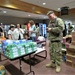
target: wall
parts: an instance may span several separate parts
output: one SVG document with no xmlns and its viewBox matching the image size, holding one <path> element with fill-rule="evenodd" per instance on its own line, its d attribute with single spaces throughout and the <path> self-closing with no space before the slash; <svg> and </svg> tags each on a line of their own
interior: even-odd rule
<svg viewBox="0 0 75 75">
<path fill-rule="evenodd" d="M 0 23 L 7 24 L 17 24 L 17 23 L 21 24 L 28 23 L 29 20 L 34 20 L 36 24 L 37 23 L 42 23 L 43 21 L 44 20 L 34 19 L 22 18 L 18 17 L 6 16 L 1 16 L 0 14 Z"/>
<path fill-rule="evenodd" d="M 31 19 L 28 18 L 24 18 L 16 17 L 8 16 L 4 16 L 0 15 L 0 23 L 7 24 L 11 24 L 11 23 L 15 24 L 19 23 L 20 24 L 28 23 L 29 19 L 30 21 Z M 69 20 L 70 20 L 74 23 L 72 24 L 75 24 L 75 19 L 74 15 L 72 16 L 71 14 L 70 16 L 68 15 L 64 16 L 60 16 L 64 21 Z M 34 19 L 32 19 L 33 20 L 36 22 L 34 23 L 46 23 L 48 26 L 49 20 L 50 19 L 44 20 Z"/>
<path fill-rule="evenodd" d="M 65 21 L 71 21 L 73 25 L 74 23 L 75 25 L 75 15 L 73 14 L 69 15 L 67 15 L 59 16 Z"/>
<path fill-rule="evenodd" d="M 63 19 L 64 23 L 66 21 L 71 21 L 73 25 L 74 24 L 75 26 L 75 15 L 65 15 L 61 16 L 58 16 Z M 49 20 L 49 19 L 45 20 L 45 22 L 48 26 Z"/>
</svg>

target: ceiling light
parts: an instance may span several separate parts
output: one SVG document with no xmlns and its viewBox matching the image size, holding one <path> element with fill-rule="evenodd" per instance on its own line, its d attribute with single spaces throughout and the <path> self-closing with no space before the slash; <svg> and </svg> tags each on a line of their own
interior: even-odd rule
<svg viewBox="0 0 75 75">
<path fill-rule="evenodd" d="M 10 8 L 12 8 L 19 9 L 17 7 L 13 5 L 7 4 L 8 5 L 3 5 Z"/>
<path fill-rule="evenodd" d="M 44 19 L 46 18 L 45 16 Z"/>
<path fill-rule="evenodd" d="M 7 13 L 7 11 L 3 11 L 3 13 Z"/>
<path fill-rule="evenodd" d="M 35 11 L 36 14 L 41 14 L 41 12 L 39 11 Z"/>
<path fill-rule="evenodd" d="M 3 24 L 2 22 L 1 25 Z"/>
<path fill-rule="evenodd" d="M 41 3 L 44 5 L 46 5 L 46 3 Z"/>
<path fill-rule="evenodd" d="M 49 16 L 44 16 L 44 19 L 47 19 L 48 17 Z"/>
<path fill-rule="evenodd" d="M 32 15 L 27 15 L 30 16 Z"/>
<path fill-rule="evenodd" d="M 61 11 L 61 8 L 58 8 L 58 11 Z"/>
</svg>

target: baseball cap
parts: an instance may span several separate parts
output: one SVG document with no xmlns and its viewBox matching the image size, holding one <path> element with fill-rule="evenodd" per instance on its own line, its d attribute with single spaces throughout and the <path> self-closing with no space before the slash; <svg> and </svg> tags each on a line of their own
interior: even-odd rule
<svg viewBox="0 0 75 75">
<path fill-rule="evenodd" d="M 48 10 L 47 15 L 54 13 L 54 11 L 49 11 Z"/>
</svg>

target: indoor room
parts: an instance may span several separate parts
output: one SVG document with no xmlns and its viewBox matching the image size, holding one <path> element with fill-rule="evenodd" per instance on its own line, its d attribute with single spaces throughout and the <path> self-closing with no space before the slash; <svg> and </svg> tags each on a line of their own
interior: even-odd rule
<svg viewBox="0 0 75 75">
<path fill-rule="evenodd" d="M 0 75 L 74 75 L 75 73 L 75 0 L 0 0 Z"/>
</svg>

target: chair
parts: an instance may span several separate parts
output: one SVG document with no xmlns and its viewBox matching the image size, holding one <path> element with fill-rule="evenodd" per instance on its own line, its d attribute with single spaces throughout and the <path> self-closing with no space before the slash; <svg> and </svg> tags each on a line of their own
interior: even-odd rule
<svg viewBox="0 0 75 75">
<path fill-rule="evenodd" d="M 45 60 L 47 56 L 47 52 L 45 48 L 46 44 L 46 40 L 41 40 L 41 41 L 37 39 L 36 41 L 38 46 L 39 43 L 41 46 L 42 47 L 38 47 L 36 52 L 35 52 L 33 57 L 35 58 L 35 56 L 42 57 L 40 58 L 45 58 Z M 44 56 L 40 55 L 43 51 L 45 54 Z"/>
</svg>

